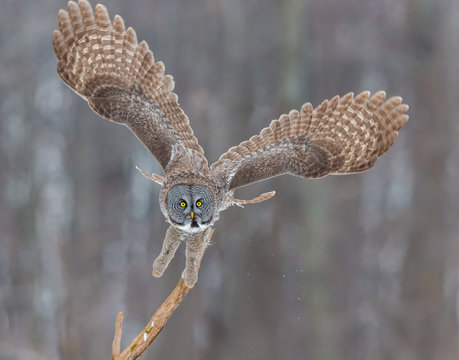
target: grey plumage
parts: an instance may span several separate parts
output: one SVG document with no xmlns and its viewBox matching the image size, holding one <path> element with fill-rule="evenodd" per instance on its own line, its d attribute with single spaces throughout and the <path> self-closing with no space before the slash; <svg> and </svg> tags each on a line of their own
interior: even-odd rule
<svg viewBox="0 0 459 360">
<path fill-rule="evenodd" d="M 58 61 L 57 71 L 62 80 L 86 101 L 93 110 L 105 119 L 128 127 L 160 163 L 164 170 L 164 176 L 142 174 L 161 184 L 160 207 L 165 217 L 171 224 L 166 234 L 161 253 L 153 264 L 153 275 L 161 276 L 182 240 L 187 243 L 184 277 L 187 286 L 192 287 L 197 279 L 197 267 L 213 232 L 213 227 L 221 211 L 232 205 L 241 205 L 263 201 L 273 196 L 275 192 L 265 193 L 251 200 L 238 200 L 233 197 L 234 189 L 275 176 L 287 173 L 305 178 L 315 178 L 333 174 L 343 174 L 363 171 L 371 167 L 379 157 L 386 152 L 396 139 L 399 130 L 408 119 L 407 108 L 400 97 L 391 97 L 386 102 L 383 90 L 371 96 L 369 92 L 362 92 L 356 96 L 352 93 L 325 101 L 315 109 L 310 103 L 304 104 L 300 111 L 293 110 L 274 121 L 259 134 L 230 149 L 209 168 L 203 151 L 192 131 L 188 118 L 179 106 L 172 76 L 164 74 L 163 62 L 156 62 L 145 41 L 138 43 L 135 31 L 131 28 L 126 29 L 121 16 L 115 16 L 112 23 L 105 7 L 97 4 L 94 13 L 88 1 L 81 0 L 77 3 L 69 1 L 68 11 L 59 10 L 59 29 L 53 32 L 53 45 Z"/>
<path fill-rule="evenodd" d="M 178 184 L 171 188 L 167 194 L 167 198 L 166 200 L 168 213 L 173 225 L 184 231 L 191 232 L 200 231 L 202 226 L 211 221 L 213 214 L 213 197 L 211 192 L 206 186 L 200 185 L 196 185 Z"/>
</svg>

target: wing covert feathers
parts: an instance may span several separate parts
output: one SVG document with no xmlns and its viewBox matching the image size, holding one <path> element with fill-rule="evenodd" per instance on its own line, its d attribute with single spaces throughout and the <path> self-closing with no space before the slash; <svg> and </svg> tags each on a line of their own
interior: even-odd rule
<svg viewBox="0 0 459 360">
<path fill-rule="evenodd" d="M 228 150 L 218 161 L 211 166 L 211 171 L 230 183 L 229 190 L 274 176 L 287 173 L 303 177 L 320 177 L 329 174 L 343 174 L 363 171 L 373 166 L 378 157 L 385 153 L 397 138 L 399 129 L 406 123 L 408 106 L 403 104 L 401 97 L 392 97 L 385 101 L 386 95 L 384 91 L 379 91 L 372 96 L 366 91 L 356 95 L 349 93 L 342 97 L 336 96 L 330 100 L 326 100 L 314 109 L 310 103 L 304 104 L 300 111 L 293 110 L 274 121 L 257 135 Z"/>
<path fill-rule="evenodd" d="M 79 95 L 86 99 L 93 110 L 106 119 L 127 125 L 161 163 L 165 168 L 173 152 L 172 146 L 176 143 L 182 144 L 185 150 L 191 150 L 192 157 L 198 156 L 203 168 L 207 168 L 207 160 L 190 127 L 188 118 L 179 106 L 177 95 L 173 93 L 174 83 L 172 76 L 163 74 L 165 70 L 163 62 L 156 61 L 145 40 L 139 43 L 134 29 L 130 28 L 126 29 L 123 19 L 117 15 L 112 22 L 106 8 L 99 4 L 93 9 L 87 0 L 81 0 L 77 3 L 72 1 L 68 2 L 68 11 L 60 10 L 58 14 L 59 29 L 53 32 L 53 46 L 58 62 L 57 71 L 62 80 Z M 135 120 L 139 111 L 143 120 L 139 122 Z M 156 142 L 159 138 L 162 142 L 158 147 Z"/>
</svg>

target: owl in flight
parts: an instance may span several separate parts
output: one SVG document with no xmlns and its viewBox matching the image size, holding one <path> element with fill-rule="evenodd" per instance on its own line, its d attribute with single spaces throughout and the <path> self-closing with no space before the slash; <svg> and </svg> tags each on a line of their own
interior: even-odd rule
<svg viewBox="0 0 459 360">
<path fill-rule="evenodd" d="M 282 174 L 290 174 L 305 178 L 317 178 L 332 174 L 345 174 L 363 171 L 373 166 L 378 157 L 385 153 L 397 138 L 399 129 L 408 121 L 407 108 L 400 97 L 392 97 L 385 101 L 386 95 L 382 90 L 371 96 L 368 90 L 355 96 L 351 93 L 324 101 L 315 108 L 306 102 L 299 111 L 293 110 L 273 121 L 257 135 L 230 149 L 209 167 L 203 151 L 191 129 L 188 118 L 179 105 L 172 76 L 164 74 L 164 63 L 155 59 L 145 40 L 139 43 L 135 31 L 131 28 L 126 29 L 122 18 L 117 15 L 112 22 L 105 7 L 99 4 L 94 11 L 88 1 L 81 0 L 77 3 L 68 2 L 68 11 L 60 10 L 58 14 L 58 29 L 53 32 L 53 47 L 58 60 L 57 71 L 62 80 L 88 103 L 91 108 L 104 119 L 127 126 L 159 162 L 164 170 L 164 176 L 142 174 L 161 185 L 160 208 L 170 225 L 166 233 L 161 253 L 153 263 L 153 275 L 159 277 L 167 267 L 181 241 L 186 242 L 186 267 L 183 274 L 185 285 L 192 288 L 198 277 L 198 267 L 221 211 L 230 206 L 261 202 L 272 197 L 275 192 L 265 193 L 251 200 L 236 199 L 233 195 L 235 189 Z"/>
</svg>

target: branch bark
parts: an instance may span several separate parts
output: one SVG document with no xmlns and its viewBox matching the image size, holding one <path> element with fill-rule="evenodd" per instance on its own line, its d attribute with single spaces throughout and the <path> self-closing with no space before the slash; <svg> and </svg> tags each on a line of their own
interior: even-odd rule
<svg viewBox="0 0 459 360">
<path fill-rule="evenodd" d="M 115 334 L 112 346 L 112 360 L 134 360 L 139 358 L 154 341 L 176 309 L 181 303 L 191 288 L 187 287 L 184 282 L 182 277 L 172 292 L 156 311 L 143 329 L 121 353 L 121 346 L 120 348 L 122 331 L 123 312 L 120 312 L 117 317 L 116 322 Z M 212 233 L 207 237 L 206 248 L 212 236 L 213 230 L 212 228 Z M 198 271 L 200 265 L 198 263 Z"/>
</svg>

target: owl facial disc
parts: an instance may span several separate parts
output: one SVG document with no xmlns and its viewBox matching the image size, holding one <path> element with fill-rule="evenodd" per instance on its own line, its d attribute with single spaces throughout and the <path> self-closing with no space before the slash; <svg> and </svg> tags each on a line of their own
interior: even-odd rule
<svg viewBox="0 0 459 360">
<path fill-rule="evenodd" d="M 166 201 L 168 210 L 168 216 L 171 224 L 184 231 L 189 232 L 201 232 L 211 225 L 213 213 L 213 197 L 209 188 L 203 185 L 194 185 L 180 184 L 171 188 L 168 193 Z"/>
</svg>

